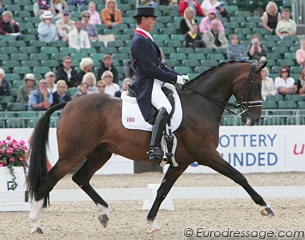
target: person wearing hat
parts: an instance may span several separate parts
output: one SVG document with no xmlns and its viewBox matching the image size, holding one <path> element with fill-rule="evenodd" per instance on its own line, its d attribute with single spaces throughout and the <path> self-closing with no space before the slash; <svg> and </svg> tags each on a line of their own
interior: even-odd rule
<svg viewBox="0 0 305 240">
<path fill-rule="evenodd" d="M 42 20 L 38 25 L 38 30 L 39 40 L 42 41 L 49 43 L 51 42 L 58 41 L 59 39 L 57 32 L 57 30 L 55 26 L 52 22 L 53 14 L 49 11 L 44 11 L 44 12 L 42 15 Z"/>
<path fill-rule="evenodd" d="M 47 110 L 51 105 L 53 101 L 53 95 L 47 91 L 47 84 L 46 80 L 43 79 L 39 81 L 38 88 L 36 89 L 30 94 L 28 104 L 28 110 L 36 110 L 38 111 L 43 110 Z"/>
<path fill-rule="evenodd" d="M 55 83 L 54 84 L 55 80 L 55 76 L 54 72 L 50 71 L 48 72 L 47 72 L 44 76 L 47 83 L 47 88 L 48 92 L 52 94 L 53 93 L 57 90 L 57 87 Z"/>
<path fill-rule="evenodd" d="M 204 34 L 205 33 L 211 28 L 212 24 L 211 24 L 213 20 L 216 20 L 218 23 L 218 28 L 223 34 L 224 32 L 224 27 L 220 19 L 218 17 L 217 19 L 216 10 L 215 8 L 210 8 L 208 12 L 208 16 L 204 17 L 201 21 L 199 27 L 199 29 L 200 33 Z"/>
<path fill-rule="evenodd" d="M 146 121 L 149 121 L 150 117 L 151 107 L 155 107 L 158 111 L 158 113 L 153 127 L 148 155 L 149 160 L 161 159 L 164 154 L 161 148 L 160 143 L 163 131 L 166 125 L 168 117 L 172 110 L 172 107 L 167 98 L 161 89 L 163 82 L 183 84 L 190 79 L 185 75 L 180 75 L 170 70 L 163 65 L 160 50 L 154 41 L 150 33 L 156 23 L 155 8 L 150 6 L 139 6 L 134 17 L 136 19 L 137 27 L 131 42 L 131 50 L 132 64 L 135 70 L 135 78 L 132 86 L 135 92 L 137 101 L 143 116 Z"/>
<path fill-rule="evenodd" d="M 111 28 L 118 24 L 122 24 L 123 22 L 123 20 L 121 12 L 117 7 L 117 5 L 116 0 L 106 0 L 105 7 L 101 12 L 102 25 L 103 24 L 104 24 L 109 28 Z"/>
<path fill-rule="evenodd" d="M 17 100 L 15 101 L 23 103 L 28 103 L 29 97 L 29 96 L 36 88 L 35 83 L 36 85 L 36 79 L 34 75 L 35 74 L 30 73 L 26 73 L 28 74 L 25 74 L 24 79 L 25 84 L 19 87 L 17 96 Z"/>
<path fill-rule="evenodd" d="M 59 37 L 63 42 L 67 42 L 68 40 L 68 35 L 75 27 L 75 22 L 71 20 L 71 15 L 69 10 L 67 9 L 65 9 L 61 12 L 63 13 L 62 17 L 55 22 L 55 26 L 56 26 Z"/>
<path fill-rule="evenodd" d="M 208 12 L 210 8 L 215 8 L 217 12 L 218 13 L 223 17 L 227 18 L 227 21 L 230 22 L 230 18 L 229 14 L 225 8 L 225 6 L 224 2 L 215 0 L 204 0 L 201 5 L 201 8 L 205 11 L 203 12 Z"/>
</svg>

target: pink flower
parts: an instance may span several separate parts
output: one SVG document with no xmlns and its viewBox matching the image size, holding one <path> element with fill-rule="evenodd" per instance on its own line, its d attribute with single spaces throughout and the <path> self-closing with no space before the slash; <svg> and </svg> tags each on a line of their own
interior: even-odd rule
<svg viewBox="0 0 305 240">
<path fill-rule="evenodd" d="M 11 140 L 11 136 L 8 135 L 6 138 L 7 140 Z"/>
<path fill-rule="evenodd" d="M 5 165 L 5 163 L 1 161 L 0 162 L 0 167 L 4 167 Z"/>
<path fill-rule="evenodd" d="M 15 162 L 15 158 L 12 157 L 8 160 L 11 162 Z"/>
<path fill-rule="evenodd" d="M 21 140 L 19 144 L 22 146 L 25 145 L 25 141 L 23 140 Z"/>
<path fill-rule="evenodd" d="M 6 153 L 9 154 L 13 154 L 14 150 L 13 152 L 13 148 L 7 148 Z"/>
</svg>

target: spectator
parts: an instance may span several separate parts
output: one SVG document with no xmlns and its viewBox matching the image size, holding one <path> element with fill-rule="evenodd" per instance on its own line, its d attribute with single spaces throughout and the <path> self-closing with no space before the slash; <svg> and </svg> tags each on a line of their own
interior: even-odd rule
<svg viewBox="0 0 305 240">
<path fill-rule="evenodd" d="M 105 81 L 106 83 L 105 93 L 109 94 L 110 96 L 114 96 L 115 92 L 119 91 L 120 90 L 120 86 L 118 84 L 114 83 L 113 82 L 113 75 L 111 71 L 107 70 L 108 71 L 103 72 L 102 77 L 101 79 Z"/>
<path fill-rule="evenodd" d="M 170 6 L 178 6 L 178 2 L 177 1 L 179 0 L 170 0 L 165 2 L 169 3 L 168 4 L 169 7 Z M 161 5 L 162 0 L 159 1 L 160 3 L 161 6 L 162 4 Z M 163 5 L 167 5 L 167 4 L 163 4 Z"/>
<path fill-rule="evenodd" d="M 246 60 L 249 58 L 247 54 L 247 52 L 244 46 L 239 44 L 239 37 L 237 34 L 233 34 L 231 38 L 231 45 L 228 46 L 227 51 L 227 59 L 230 60 L 235 60 L 237 61 Z"/>
<path fill-rule="evenodd" d="M 185 47 L 192 47 L 195 51 L 195 48 L 202 47 L 202 48 L 207 47 L 202 39 L 201 35 L 198 34 L 198 25 L 195 23 L 194 23 L 191 28 L 191 30 L 186 33 L 185 36 Z"/>
<path fill-rule="evenodd" d="M 78 74 L 78 79 L 79 83 L 76 85 L 79 85 L 80 84 L 82 80 L 84 75 L 89 72 L 92 72 L 93 66 L 93 60 L 90 58 L 82 58 L 80 63 L 79 66 L 81 71 Z"/>
<path fill-rule="evenodd" d="M 294 20 L 290 19 L 290 10 L 286 8 L 283 13 L 283 19 L 279 21 L 278 21 L 275 32 L 276 34 L 277 35 L 282 38 L 286 36 L 289 36 L 296 35 L 296 31 L 297 29 L 296 24 Z"/>
<path fill-rule="evenodd" d="M 160 4 L 157 3 L 160 1 L 154 0 L 141 0 L 140 3 L 141 1 L 141 5 L 146 5 L 156 7 Z"/>
<path fill-rule="evenodd" d="M 102 23 L 106 25 L 109 28 L 111 28 L 118 24 L 122 24 L 123 22 L 121 12 L 117 7 L 117 5 L 116 0 L 106 0 L 105 8 L 101 11 L 101 15 Z"/>
<path fill-rule="evenodd" d="M 58 34 L 60 38 L 63 42 L 68 42 L 68 35 L 75 27 L 75 22 L 71 20 L 71 15 L 69 10 L 68 9 L 64 9 L 63 12 L 63 17 L 62 15 L 61 19 L 57 20 L 55 23 L 57 30 Z"/>
<path fill-rule="evenodd" d="M 104 80 L 99 80 L 96 84 L 97 88 L 99 93 L 105 93 L 106 83 Z"/>
<path fill-rule="evenodd" d="M 68 5 L 75 5 L 73 6 L 77 7 L 78 11 L 80 11 L 80 10 L 83 5 L 87 5 L 89 1 L 87 0 L 67 0 Z"/>
<path fill-rule="evenodd" d="M 266 100 L 266 96 L 271 95 L 275 95 L 275 87 L 273 79 L 269 77 L 269 71 L 266 67 L 261 70 L 262 84 L 261 94 L 264 101 Z"/>
<path fill-rule="evenodd" d="M 72 96 L 72 100 L 73 99 L 86 95 L 87 95 L 88 88 L 88 84 L 86 82 L 82 82 L 78 88 L 78 91 Z"/>
<path fill-rule="evenodd" d="M 51 93 L 48 92 L 47 87 L 47 82 L 43 79 L 39 81 L 38 88 L 33 91 L 29 97 L 28 108 L 28 110 L 38 110 L 36 111 L 44 110 L 48 109 L 51 105 L 53 101 L 53 97 Z"/>
<path fill-rule="evenodd" d="M 82 13 L 82 17 L 83 21 L 82 30 L 86 31 L 88 33 L 89 39 L 90 41 L 94 41 L 98 40 L 98 34 L 95 25 L 89 23 L 90 16 L 90 12 L 89 11 L 85 11 L 83 12 Z"/>
<path fill-rule="evenodd" d="M 71 98 L 67 93 L 67 86 L 65 81 L 63 80 L 59 80 L 57 83 L 57 89 L 53 94 L 53 101 L 52 105 L 59 104 L 57 103 L 67 102 L 71 100 Z"/>
<path fill-rule="evenodd" d="M 267 4 L 265 12 L 263 13 L 262 20 L 262 26 L 273 34 L 275 34 L 275 30 L 278 22 L 281 20 L 281 16 L 279 12 L 278 13 L 278 8 L 276 3 L 272 1 L 271 1 Z"/>
<path fill-rule="evenodd" d="M 48 92 L 52 94 L 53 93 L 56 91 L 57 91 L 57 87 L 55 83 L 54 84 L 55 79 L 55 75 L 54 72 L 50 71 L 48 72 L 47 72 L 44 76 L 47 83 L 47 88 Z"/>
<path fill-rule="evenodd" d="M 9 82 L 5 79 L 5 73 L 3 69 L 1 67 L 0 70 L 0 96 L 9 96 L 11 95 Z"/>
<path fill-rule="evenodd" d="M 248 55 L 250 59 L 255 59 L 253 60 L 259 61 L 262 56 L 265 56 L 266 58 L 267 52 L 266 50 L 261 44 L 259 35 L 255 34 L 252 37 L 250 46 L 248 48 Z"/>
<path fill-rule="evenodd" d="M 111 71 L 113 75 L 113 81 L 114 83 L 118 83 L 118 73 L 117 69 L 113 66 L 112 60 L 112 56 L 109 54 L 105 54 L 103 57 L 103 62 L 102 60 L 101 66 L 98 70 L 97 74 L 97 78 L 100 79 L 101 79 L 102 74 L 107 70 Z"/>
<path fill-rule="evenodd" d="M 99 93 L 99 92 L 96 86 L 96 78 L 94 74 L 95 73 L 89 72 L 87 72 L 83 77 L 82 82 L 86 82 L 88 85 L 87 95 L 88 94 Z"/>
<path fill-rule="evenodd" d="M 125 78 L 127 78 L 134 79 L 135 73 L 135 71 L 132 65 L 132 61 L 131 59 L 127 61 L 126 62 L 124 66 L 124 72 Z"/>
<path fill-rule="evenodd" d="M 197 16 L 204 16 L 205 14 L 202 9 L 199 2 L 196 0 L 182 0 L 179 2 L 178 9 L 180 16 L 183 16 L 184 12 L 187 7 L 189 7 L 193 8 L 196 17 Z"/>
<path fill-rule="evenodd" d="M 89 24 L 93 24 L 93 25 L 97 24 L 100 25 L 101 23 L 101 19 L 100 15 L 96 10 L 96 6 L 95 2 L 91 1 L 92 2 L 89 2 L 88 6 L 88 10 L 90 14 Z"/>
<path fill-rule="evenodd" d="M 42 21 L 38 24 L 38 28 L 39 40 L 45 42 L 49 43 L 51 42 L 58 41 L 59 37 L 58 38 L 57 30 L 55 26 L 52 22 L 53 15 L 52 14 L 50 11 L 45 11 L 42 16 Z"/>
<path fill-rule="evenodd" d="M 301 41 L 301 45 L 300 50 L 299 48 L 296 52 L 296 60 L 299 65 L 304 69 L 305 69 L 305 39 L 302 39 Z"/>
<path fill-rule="evenodd" d="M 121 97 L 121 95 L 123 91 L 127 91 L 128 90 L 128 86 L 131 85 L 132 85 L 132 79 L 128 78 L 125 78 L 122 83 L 122 88 L 118 91 L 115 92 L 114 96 L 117 97 Z"/>
<path fill-rule="evenodd" d="M 34 3 L 33 8 L 35 18 L 36 17 L 41 17 L 45 11 L 50 11 L 51 9 L 51 5 L 50 0 L 38 0 Z"/>
<path fill-rule="evenodd" d="M 72 62 L 72 58 L 69 56 L 65 56 L 62 61 L 62 63 L 58 66 L 56 68 L 55 79 L 55 83 L 56 83 L 60 80 L 64 80 L 69 88 L 72 87 L 77 87 L 78 83 L 79 83 L 77 71 L 71 66 Z"/>
<path fill-rule="evenodd" d="M 183 18 L 181 19 L 180 24 L 180 32 L 181 34 L 185 34 L 189 31 L 191 30 L 193 24 L 198 22 L 195 16 L 193 8 L 189 7 L 187 7 L 184 12 Z"/>
<path fill-rule="evenodd" d="M 88 33 L 86 31 L 82 30 L 82 24 L 81 20 L 77 20 L 75 24 L 76 27 L 71 31 L 70 31 L 68 35 L 68 39 L 69 47 L 72 48 L 79 50 L 83 48 L 90 48 L 91 46 Z"/>
<path fill-rule="evenodd" d="M 283 96 L 285 96 L 287 94 L 296 94 L 296 90 L 295 81 L 291 76 L 290 78 L 290 72 L 288 67 L 284 66 L 283 66 L 280 71 L 280 76 L 275 78 L 275 88 L 278 94 L 280 94 Z"/>
<path fill-rule="evenodd" d="M 297 90 L 296 89 L 297 94 L 303 95 L 304 97 L 305 93 L 305 69 L 302 69 L 301 73 L 300 74 L 299 79 L 295 81 L 295 83 Z"/>
<path fill-rule="evenodd" d="M 4 11 L 2 14 L 2 19 L 0 19 L 0 35 L 14 35 L 14 36 L 18 35 L 19 31 L 19 27 L 15 20 L 12 17 L 12 12 L 10 11 Z"/>
<path fill-rule="evenodd" d="M 218 23 L 218 30 L 224 33 L 224 27 L 220 19 L 218 17 L 217 19 L 216 10 L 213 8 L 211 8 L 208 12 L 208 16 L 204 17 L 201 21 L 199 27 L 199 31 L 204 34 L 205 33 L 211 28 L 212 22 L 214 20 L 216 20 Z"/>
<path fill-rule="evenodd" d="M 228 41 L 224 33 L 225 32 L 220 31 L 219 26 L 219 21 L 216 20 L 218 19 L 214 19 L 211 23 L 211 27 L 208 31 L 204 33 L 203 38 L 204 43 L 205 43 L 207 48 L 211 48 L 215 50 L 219 48 L 227 48 L 228 46 Z"/>
<path fill-rule="evenodd" d="M 215 0 L 204 0 L 201 5 L 201 9 L 202 8 L 204 12 L 208 12 L 211 8 L 215 8 L 219 13 L 221 16 L 226 18 L 228 22 L 230 22 L 230 18 L 229 14 L 225 8 L 224 6 L 225 6 L 224 2 L 220 2 Z"/>
<path fill-rule="evenodd" d="M 1 20 L 2 13 L 7 10 L 6 7 L 3 6 L 2 1 L 3 0 L 0 0 L 0 18 Z"/>
<path fill-rule="evenodd" d="M 17 102 L 25 103 L 27 104 L 29 99 L 29 95 L 31 95 L 31 94 L 36 88 L 35 83 L 36 85 L 36 80 L 34 74 L 30 73 L 26 73 L 24 78 L 25 84 L 19 87 L 17 97 Z"/>
<path fill-rule="evenodd" d="M 53 14 L 55 18 L 61 18 L 63 16 L 64 12 L 62 11 L 67 10 L 68 10 L 68 5 L 66 1 L 64 0 L 52 0 L 51 2 L 51 6 L 52 14 Z"/>
</svg>

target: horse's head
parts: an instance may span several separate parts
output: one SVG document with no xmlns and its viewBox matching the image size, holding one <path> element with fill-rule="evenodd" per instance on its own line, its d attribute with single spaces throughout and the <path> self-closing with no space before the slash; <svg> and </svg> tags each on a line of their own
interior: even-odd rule
<svg viewBox="0 0 305 240">
<path fill-rule="evenodd" d="M 261 70 L 266 66 L 267 62 L 262 62 L 258 64 L 251 64 L 248 74 L 242 74 L 238 77 L 233 86 L 233 94 L 235 95 L 237 102 L 239 106 L 241 118 L 242 122 L 247 125 L 253 125 L 260 119 L 262 102 L 261 99 L 261 86 L 262 82 L 261 75 Z"/>
</svg>

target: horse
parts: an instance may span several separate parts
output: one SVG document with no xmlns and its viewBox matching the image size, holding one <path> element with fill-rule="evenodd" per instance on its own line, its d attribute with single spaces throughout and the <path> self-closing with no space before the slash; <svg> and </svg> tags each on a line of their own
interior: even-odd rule
<svg viewBox="0 0 305 240">
<path fill-rule="evenodd" d="M 34 226 L 32 233 L 43 233 L 39 221 L 42 208 L 48 206 L 49 200 L 49 193 L 60 179 L 64 177 L 71 169 L 85 159 L 84 163 L 72 177 L 73 181 L 93 200 L 99 211 L 98 218 L 103 227 L 107 227 L 109 220 L 108 204 L 93 188 L 89 182 L 94 173 L 106 163 L 114 153 L 135 161 L 148 162 L 147 152 L 149 148 L 150 132 L 146 131 L 127 129 L 123 127 L 121 119 L 122 102 L 120 98 L 111 97 L 105 94 L 92 94 L 75 99 L 67 103 L 60 103 L 47 110 L 35 127 L 31 144 L 28 177 L 27 181 L 29 195 L 32 200 L 32 207 L 28 217 Z M 161 231 L 155 219 L 160 206 L 163 201 L 176 181 L 191 163 L 196 162 L 201 165 L 207 166 L 231 179 L 242 187 L 250 196 L 255 203 L 261 206 L 260 213 L 263 215 L 274 216 L 273 210 L 265 201 L 250 185 L 243 175 L 222 158 L 216 149 L 219 141 L 219 127 L 222 115 L 232 94 L 236 97 L 235 107 L 239 114 L 243 123 L 247 125 L 253 125 L 260 119 L 262 103 L 261 98 L 261 87 L 262 81 L 260 72 L 267 62 L 257 64 L 244 61 L 230 61 L 218 65 L 200 74 L 196 78 L 177 89 L 180 98 L 183 111 L 183 119 L 175 134 L 177 141 L 175 156 L 178 166 L 169 165 L 147 217 L 152 232 Z M 62 109 L 57 125 L 57 137 L 59 158 L 51 170 L 47 170 L 46 151 L 51 113 Z"/>
</svg>

